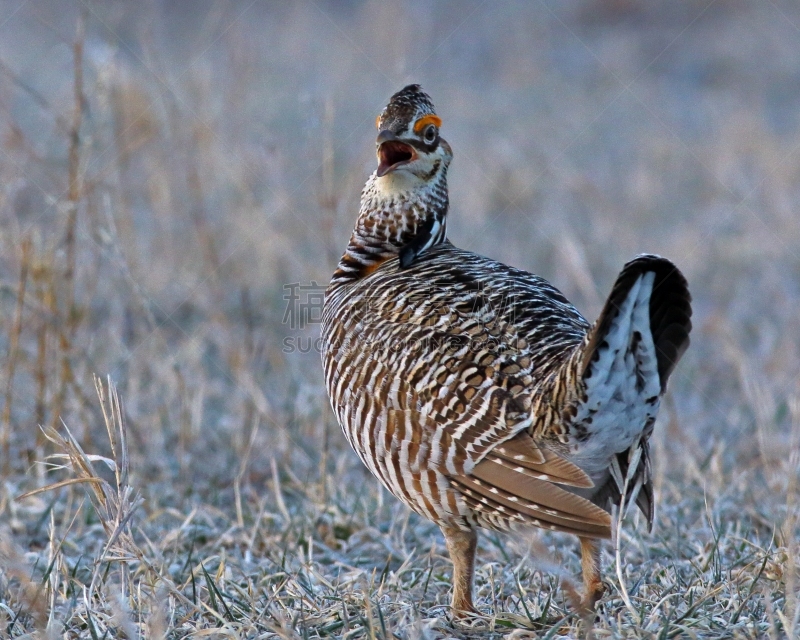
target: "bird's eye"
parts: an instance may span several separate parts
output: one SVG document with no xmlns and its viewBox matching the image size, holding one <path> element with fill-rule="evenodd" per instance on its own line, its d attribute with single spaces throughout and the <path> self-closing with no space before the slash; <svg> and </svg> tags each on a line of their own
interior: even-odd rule
<svg viewBox="0 0 800 640">
<path fill-rule="evenodd" d="M 436 140 L 437 134 L 437 128 L 434 124 L 430 124 L 424 129 L 423 134 L 423 138 L 426 143 L 432 143 Z"/>
</svg>

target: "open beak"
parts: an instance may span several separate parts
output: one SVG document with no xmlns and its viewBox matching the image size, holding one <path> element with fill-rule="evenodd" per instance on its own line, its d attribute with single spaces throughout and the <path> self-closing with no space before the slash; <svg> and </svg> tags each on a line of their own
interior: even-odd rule
<svg viewBox="0 0 800 640">
<path fill-rule="evenodd" d="M 415 149 L 397 138 L 394 133 L 388 130 L 380 131 L 376 143 L 378 147 L 377 152 L 379 163 L 376 176 L 381 177 L 394 170 L 415 160 L 417 156 Z"/>
</svg>

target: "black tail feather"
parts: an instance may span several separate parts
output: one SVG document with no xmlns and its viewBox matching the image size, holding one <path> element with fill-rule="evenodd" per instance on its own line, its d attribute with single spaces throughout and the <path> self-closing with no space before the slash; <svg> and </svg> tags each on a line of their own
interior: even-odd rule
<svg viewBox="0 0 800 640">
<path fill-rule="evenodd" d="M 652 533 L 655 511 L 653 484 L 649 444 L 645 437 L 638 445 L 642 450 L 637 468 L 632 478 L 626 498 L 626 507 L 630 502 L 631 494 L 630 492 L 637 483 L 641 485 L 636 498 L 636 504 L 645 517 L 648 531 Z M 618 486 L 613 476 L 610 476 L 605 483 L 591 499 L 593 503 L 608 511 L 615 505 L 621 508 L 622 496 L 622 488 Z M 626 450 L 616 455 L 619 466 L 623 477 L 627 476 L 628 470 L 628 460 L 630 452 Z"/>
<path fill-rule="evenodd" d="M 691 297 L 686 279 L 672 262 L 657 255 L 643 254 L 633 259 L 624 266 L 592 331 L 584 360 L 584 375 L 597 357 L 597 349 L 605 337 L 631 289 L 641 275 L 651 272 L 656 273 L 650 300 L 650 327 L 658 361 L 658 370 L 662 393 L 665 389 L 667 381 L 675 366 L 689 345 L 689 334 L 691 330 Z"/>
</svg>

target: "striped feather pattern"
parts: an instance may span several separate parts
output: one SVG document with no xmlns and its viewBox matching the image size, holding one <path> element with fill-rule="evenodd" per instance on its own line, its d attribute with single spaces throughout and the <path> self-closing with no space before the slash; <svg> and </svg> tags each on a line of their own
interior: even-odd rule
<svg viewBox="0 0 800 640">
<path fill-rule="evenodd" d="M 638 504 L 652 519 L 652 499 L 647 442 L 668 377 L 688 344 L 691 310 L 685 279 L 669 261 L 656 256 L 641 256 L 625 266 L 597 323 L 592 327 L 556 288 L 541 278 L 453 246 L 446 238 L 448 203 L 446 172 L 452 153 L 445 140 L 413 138 L 415 118 L 433 113 L 429 99 L 412 85 L 395 95 L 405 97 L 383 112 L 377 124 L 390 128 L 378 137 L 407 147 L 415 159 L 408 171 L 391 171 L 391 157 L 381 175 L 372 174 L 362 194 L 361 211 L 350 241 L 328 287 L 322 321 L 324 379 L 335 414 L 350 444 L 365 465 L 386 488 L 416 512 L 449 529 L 540 527 L 597 539 L 610 536 L 609 504 L 620 501 L 619 471 L 632 448 L 642 448 L 635 477 Z"/>
</svg>

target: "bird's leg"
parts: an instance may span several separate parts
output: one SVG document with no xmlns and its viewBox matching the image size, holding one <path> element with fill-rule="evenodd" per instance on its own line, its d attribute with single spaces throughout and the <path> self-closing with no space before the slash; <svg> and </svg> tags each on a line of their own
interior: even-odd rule
<svg viewBox="0 0 800 640">
<path fill-rule="evenodd" d="M 605 588 L 601 579 L 600 562 L 601 542 L 595 539 L 580 537 L 582 574 L 584 585 L 584 594 L 582 600 L 582 605 L 589 609 L 593 609 L 595 604 L 603 595 Z"/>
<path fill-rule="evenodd" d="M 477 533 L 473 528 L 467 531 L 454 527 L 441 526 L 453 567 L 453 580 L 452 607 L 455 612 L 477 613 L 472 601 L 472 586 L 474 570 L 474 562 L 477 544 Z"/>
</svg>

